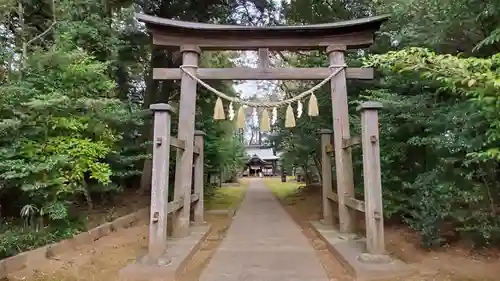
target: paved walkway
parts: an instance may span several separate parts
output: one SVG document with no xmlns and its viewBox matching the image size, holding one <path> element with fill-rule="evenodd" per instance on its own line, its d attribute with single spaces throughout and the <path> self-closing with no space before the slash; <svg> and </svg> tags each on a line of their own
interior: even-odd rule
<svg viewBox="0 0 500 281">
<path fill-rule="evenodd" d="M 328 281 L 327 275 L 313 249 L 299 227 L 286 212 L 270 191 L 265 187 L 262 179 L 252 179 L 246 195 L 235 216 L 233 222 L 220 246 L 200 277 L 200 281 Z"/>
</svg>

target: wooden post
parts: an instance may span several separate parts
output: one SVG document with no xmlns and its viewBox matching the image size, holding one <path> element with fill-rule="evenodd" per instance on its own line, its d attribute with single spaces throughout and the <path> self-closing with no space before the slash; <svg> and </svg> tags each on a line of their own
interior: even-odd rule
<svg viewBox="0 0 500 281">
<path fill-rule="evenodd" d="M 204 176 L 204 141 L 205 133 L 201 131 L 195 131 L 195 144 L 199 149 L 199 155 L 196 157 L 194 165 L 194 193 L 199 195 L 199 200 L 195 203 L 194 208 L 194 223 L 199 225 L 204 223 Z"/>
<path fill-rule="evenodd" d="M 321 164 L 322 172 L 322 197 L 323 223 L 328 225 L 332 225 L 333 221 L 332 202 L 328 197 L 332 192 L 332 172 L 331 157 L 327 150 L 327 146 L 331 146 L 332 142 L 332 131 L 328 129 L 324 129 L 320 131 L 321 137 L 321 150 L 322 160 Z"/>
<path fill-rule="evenodd" d="M 258 51 L 258 67 L 261 68 L 267 69 L 270 67 L 269 50 L 268 48 L 259 48 Z"/>
<path fill-rule="evenodd" d="M 337 74 L 331 81 L 331 95 L 333 120 L 334 142 L 336 177 L 338 197 L 340 231 L 346 233 L 353 233 L 355 230 L 355 215 L 356 210 L 349 208 L 345 203 L 345 197 L 348 196 L 354 197 L 354 187 L 351 148 L 343 148 L 343 139 L 350 139 L 348 107 L 345 69 Z M 345 65 L 344 54 L 347 46 L 333 45 L 327 48 L 327 52 L 329 57 L 330 65 Z"/>
<path fill-rule="evenodd" d="M 378 110 L 382 108 L 382 104 L 377 102 L 366 102 L 357 107 L 361 112 L 362 138 L 363 167 L 364 185 L 365 207 L 366 232 L 367 240 L 367 249 L 369 254 L 380 255 L 385 254 L 383 211 L 380 158 L 378 120 Z"/>
<path fill-rule="evenodd" d="M 175 189 L 174 196 L 176 200 L 183 199 L 183 208 L 174 214 L 173 221 L 173 237 L 185 237 L 189 235 L 190 216 L 191 194 L 192 172 L 194 145 L 194 134 L 196 101 L 196 90 L 197 84 L 195 80 L 183 73 L 181 79 L 181 86 L 179 110 L 178 139 L 185 141 L 185 147 L 184 151 L 177 150 L 175 178 Z M 186 45 L 181 47 L 181 52 L 183 56 L 183 63 L 185 70 L 195 75 L 199 57 L 200 50 L 197 46 Z"/>
<path fill-rule="evenodd" d="M 168 104 L 158 103 L 160 104 L 153 104 L 149 107 L 154 113 L 154 129 L 152 159 L 152 172 L 151 195 L 150 213 L 149 236 L 149 247 L 148 256 L 151 261 L 157 261 L 163 255 L 166 250 L 167 242 L 168 191 L 169 177 L 170 141 L 171 119 L 170 114 L 174 109 Z"/>
</svg>

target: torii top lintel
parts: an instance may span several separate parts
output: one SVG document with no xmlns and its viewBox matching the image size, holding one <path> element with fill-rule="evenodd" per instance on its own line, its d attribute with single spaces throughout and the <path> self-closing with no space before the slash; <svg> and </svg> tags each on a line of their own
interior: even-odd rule
<svg viewBox="0 0 500 281">
<path fill-rule="evenodd" d="M 331 23 L 291 26 L 270 26 L 266 27 L 258 26 L 224 25 L 190 22 L 168 19 L 142 14 L 136 14 L 137 20 L 145 23 L 148 30 L 152 35 L 154 45 L 172 46 L 195 45 L 203 49 L 212 50 L 254 50 L 260 48 L 302 50 L 324 49 L 325 47 L 339 45 L 348 48 L 362 48 L 370 46 L 373 42 L 375 32 L 379 30 L 382 23 L 388 19 L 387 15 Z"/>
</svg>

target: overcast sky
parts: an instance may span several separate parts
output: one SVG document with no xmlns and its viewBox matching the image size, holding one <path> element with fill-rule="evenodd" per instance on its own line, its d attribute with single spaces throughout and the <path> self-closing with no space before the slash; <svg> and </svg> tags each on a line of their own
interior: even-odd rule
<svg viewBox="0 0 500 281">
<path fill-rule="evenodd" d="M 251 97 L 251 96 L 255 95 L 264 97 L 266 93 L 262 89 L 258 89 L 260 84 L 261 86 L 264 81 L 256 80 L 249 81 L 243 81 L 234 85 L 235 90 L 240 93 L 240 97 L 245 98 Z M 257 57 L 257 51 L 246 51 L 241 53 L 241 59 L 244 63 L 237 66 L 246 67 L 257 67 L 258 63 Z M 258 119 L 254 117 L 253 123 L 258 125 Z M 280 3 L 281 5 L 280 0 L 273 0 L 279 7 Z M 288 2 L 291 0 L 285 0 Z"/>
</svg>

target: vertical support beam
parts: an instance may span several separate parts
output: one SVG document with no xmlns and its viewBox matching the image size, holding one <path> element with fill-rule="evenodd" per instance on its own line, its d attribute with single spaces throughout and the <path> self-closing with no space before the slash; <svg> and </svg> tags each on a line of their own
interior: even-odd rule
<svg viewBox="0 0 500 281">
<path fill-rule="evenodd" d="M 152 172 L 151 195 L 150 213 L 149 236 L 149 244 L 148 257 L 150 261 L 156 261 L 166 252 L 167 241 L 168 192 L 169 178 L 170 140 L 171 123 L 171 119 L 170 115 L 173 109 L 170 105 L 162 103 L 157 104 L 153 104 L 149 107 L 154 113 L 154 123 L 152 161 Z"/>
<path fill-rule="evenodd" d="M 348 207 L 345 203 L 345 197 L 348 196 L 354 197 L 354 187 L 351 148 L 342 148 L 343 139 L 350 139 L 350 135 L 346 80 L 345 68 L 337 74 L 331 81 L 331 94 L 333 122 L 336 177 L 338 197 L 340 231 L 346 233 L 353 233 L 355 230 L 355 218 L 356 210 Z M 344 55 L 346 50 L 346 46 L 332 45 L 327 48 L 327 52 L 329 57 L 330 65 L 345 65 L 345 60 Z"/>
<path fill-rule="evenodd" d="M 205 133 L 201 131 L 195 131 L 195 144 L 199 149 L 199 155 L 196 157 L 194 165 L 194 193 L 199 194 L 199 200 L 195 203 L 194 208 L 194 224 L 200 225 L 204 223 L 204 141 Z"/>
<path fill-rule="evenodd" d="M 332 142 L 332 135 L 333 131 L 326 129 L 320 131 L 321 137 L 321 150 L 322 160 L 321 164 L 322 172 L 322 199 L 323 223 L 327 225 L 332 225 L 333 221 L 332 202 L 328 197 L 332 192 L 332 170 L 331 157 L 327 151 L 327 146 L 331 146 Z"/>
<path fill-rule="evenodd" d="M 181 88 L 179 110 L 178 139 L 185 141 L 185 147 L 184 151 L 177 150 L 175 178 L 175 190 L 174 195 L 175 199 L 183 199 L 183 208 L 174 214 L 173 221 L 173 237 L 184 237 L 189 235 L 190 217 L 190 202 L 192 175 L 194 136 L 196 101 L 196 90 L 197 84 L 195 80 L 183 73 L 181 79 Z M 198 64 L 200 49 L 196 46 L 186 45 L 181 47 L 181 51 L 183 58 L 182 64 L 185 65 L 185 70 L 195 75 Z"/>
<path fill-rule="evenodd" d="M 384 230 L 382 192 L 381 181 L 380 152 L 379 145 L 378 110 L 382 108 L 382 104 L 377 102 L 366 102 L 357 107 L 361 112 L 362 140 L 363 164 L 364 187 L 365 201 L 365 215 L 366 225 L 367 249 L 369 254 L 380 255 L 385 254 Z"/>
<path fill-rule="evenodd" d="M 268 48 L 259 48 L 258 51 L 258 62 L 259 68 L 268 68 L 270 67 L 269 50 Z"/>
</svg>

